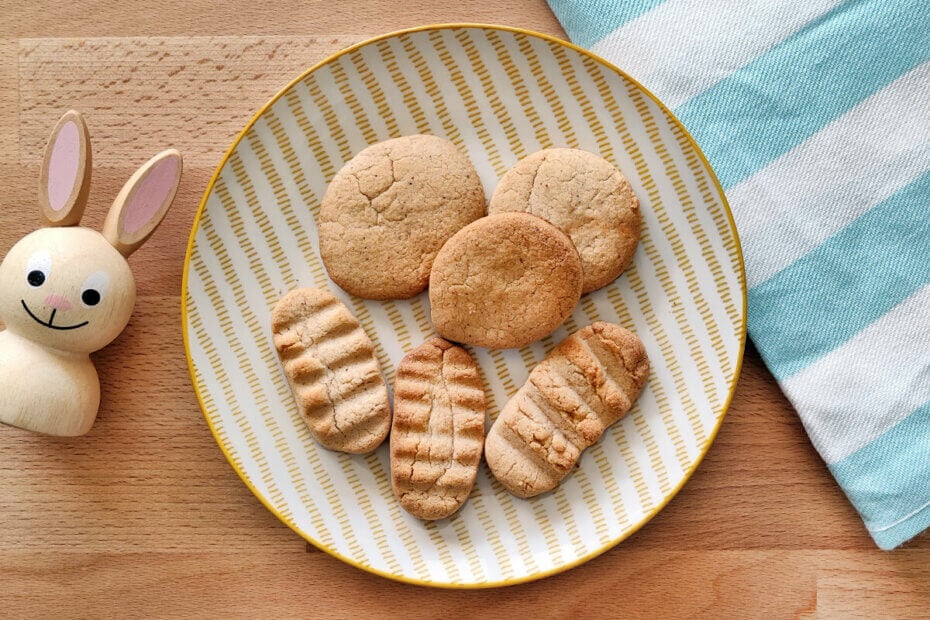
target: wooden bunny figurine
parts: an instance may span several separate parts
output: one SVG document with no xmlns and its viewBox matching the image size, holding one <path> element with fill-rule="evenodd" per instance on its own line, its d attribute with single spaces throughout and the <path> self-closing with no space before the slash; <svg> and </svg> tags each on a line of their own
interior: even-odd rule
<svg viewBox="0 0 930 620">
<path fill-rule="evenodd" d="M 86 205 L 91 173 L 90 135 L 80 114 L 71 110 L 62 117 L 52 132 L 43 160 L 39 190 L 41 218 L 47 227 L 31 232 L 13 246 L 0 265 L 0 315 L 7 328 L 0 333 L 0 423 L 52 435 L 75 436 L 88 432 L 96 417 L 100 399 L 99 377 L 89 354 L 111 343 L 127 325 L 135 302 L 135 283 L 126 257 L 143 244 L 161 222 L 175 196 L 182 170 L 181 155 L 174 149 L 157 154 L 132 175 L 114 201 L 101 232 L 78 226 Z"/>
</svg>

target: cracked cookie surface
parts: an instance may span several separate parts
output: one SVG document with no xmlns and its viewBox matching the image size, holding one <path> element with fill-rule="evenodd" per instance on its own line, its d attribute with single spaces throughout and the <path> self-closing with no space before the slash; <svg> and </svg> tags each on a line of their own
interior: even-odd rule
<svg viewBox="0 0 930 620">
<path fill-rule="evenodd" d="M 393 489 L 403 508 L 418 518 L 432 520 L 444 518 L 456 512 L 466 501 L 474 484 L 483 447 L 486 410 L 485 396 L 476 363 L 466 350 L 441 338 L 434 337 L 408 353 L 398 365 L 394 393 L 394 413 L 390 438 L 390 457 Z"/>
<path fill-rule="evenodd" d="M 403 299 L 412 297 L 426 288 L 432 263 L 441 246 L 461 228 L 485 214 L 486 202 L 480 179 L 467 156 L 448 140 L 428 135 L 412 135 L 377 143 L 362 150 L 339 171 L 329 185 L 321 202 L 318 224 L 320 254 L 330 277 L 342 288 L 353 295 L 369 299 Z"/>
<path fill-rule="evenodd" d="M 553 148 L 534 153 L 517 162 L 501 179 L 491 199 L 488 209 L 489 214 L 505 212 L 528 212 L 543 218 L 567 233 L 574 243 L 581 258 L 584 270 L 583 293 L 596 290 L 612 282 L 631 264 L 641 233 L 641 217 L 639 202 L 626 178 L 617 167 L 597 155 L 579 149 Z"/>
<path fill-rule="evenodd" d="M 649 374 L 649 362 L 643 343 L 635 334 L 617 325 L 604 322 L 595 322 L 566 338 L 539 364 L 532 370 L 526 382 L 506 404 L 489 431 L 485 443 L 485 458 L 493 475 L 513 494 L 526 498 L 554 489 L 578 462 L 583 451 L 599 440 L 608 427 L 618 421 L 629 411 L 645 384 Z"/>
<path fill-rule="evenodd" d="M 354 316 L 334 295 L 321 289 L 303 288 L 293 290 L 278 301 L 272 312 L 273 341 L 301 415 L 306 422 L 314 439 L 328 449 L 351 453 L 369 453 L 384 441 L 390 428 L 391 416 L 387 390 L 371 341 Z"/>
<path fill-rule="evenodd" d="M 526 345 L 552 333 L 572 312 L 580 299 L 582 280 L 581 260 L 570 239 L 560 230 L 538 217 L 524 213 L 503 213 L 486 217 L 469 224 L 449 240 L 436 257 L 431 274 L 429 295 L 432 321 L 439 334 L 452 341 L 493 348 L 511 348 Z"/>
</svg>

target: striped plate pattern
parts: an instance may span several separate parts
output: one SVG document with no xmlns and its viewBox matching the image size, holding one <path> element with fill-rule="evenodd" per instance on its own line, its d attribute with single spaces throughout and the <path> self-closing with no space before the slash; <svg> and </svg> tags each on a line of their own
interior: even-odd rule
<svg viewBox="0 0 930 620">
<path fill-rule="evenodd" d="M 711 443 L 734 390 L 745 338 L 745 286 L 738 240 L 721 190 L 698 148 L 673 116 L 636 82 L 587 52 L 546 36 L 501 27 L 454 25 L 421 28 L 385 36 L 345 50 L 300 76 L 260 111 L 226 155 L 207 191 L 190 239 L 183 292 L 184 332 L 192 378 L 209 425 L 232 466 L 269 509 L 308 541 L 355 566 L 396 579 L 435 586 L 478 587 L 529 581 L 574 566 L 618 543 L 659 511 L 687 479 Z M 347 295 L 328 279 L 318 253 L 315 219 L 326 185 L 345 162 L 370 143 L 414 133 L 428 133 L 448 138 L 469 154 L 490 197 L 498 179 L 519 159 L 539 149 L 556 146 L 578 147 L 602 155 L 625 171 L 642 203 L 646 229 L 632 268 L 610 286 L 584 297 L 572 316 L 551 337 L 517 351 L 473 350 L 484 380 L 491 420 L 556 342 L 595 319 L 616 322 L 641 335 L 654 365 L 650 380 L 632 412 L 583 455 L 579 468 L 555 491 L 528 501 L 509 496 L 482 465 L 471 499 L 455 517 L 425 524 L 402 511 L 391 492 L 387 443 L 368 457 L 336 454 L 317 447 L 299 416 L 272 345 L 269 312 L 277 299 L 296 286 L 325 286 L 347 304 L 370 336 L 389 384 L 404 353 L 433 335 L 426 294 L 404 302 L 368 302 Z"/>
</svg>

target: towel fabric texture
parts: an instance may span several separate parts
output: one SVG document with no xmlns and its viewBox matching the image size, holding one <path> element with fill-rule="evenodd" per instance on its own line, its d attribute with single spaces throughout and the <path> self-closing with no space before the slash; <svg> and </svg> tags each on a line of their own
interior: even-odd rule
<svg viewBox="0 0 930 620">
<path fill-rule="evenodd" d="M 925 0 L 629 0 L 547 0 L 572 41 L 612 62 L 643 84 L 674 111 L 706 154 L 725 191 L 741 238 L 747 274 L 749 334 L 778 383 L 797 410 L 812 441 L 882 549 L 892 549 L 930 527 L 930 7 Z"/>
</svg>

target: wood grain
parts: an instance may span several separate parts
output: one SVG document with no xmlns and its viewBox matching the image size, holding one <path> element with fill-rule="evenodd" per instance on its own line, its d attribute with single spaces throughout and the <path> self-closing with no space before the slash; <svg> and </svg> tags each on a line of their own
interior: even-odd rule
<svg viewBox="0 0 930 620">
<path fill-rule="evenodd" d="M 0 171 L 5 187 L 0 196 L 0 253 L 38 224 L 37 182 L 44 141 L 61 112 L 73 106 L 86 113 L 95 149 L 95 169 L 85 224 L 99 227 L 112 200 L 135 169 L 160 149 L 175 146 L 184 153 L 186 166 L 178 196 L 161 229 L 130 259 L 137 276 L 139 302 L 128 328 L 114 344 L 94 356 L 102 378 L 103 404 L 95 427 L 82 439 L 55 439 L 0 427 L 0 572 L 3 576 L 3 613 L 13 617 L 208 616 L 420 617 L 533 614 L 542 617 L 922 617 L 930 611 L 930 536 L 925 535 L 892 554 L 878 551 L 807 439 L 799 420 L 750 346 L 732 408 L 712 449 L 690 482 L 657 517 L 624 543 L 586 564 L 543 581 L 486 592 L 442 591 L 395 583 L 352 568 L 309 546 L 274 518 L 239 481 L 209 434 L 189 382 L 180 330 L 180 283 L 187 238 L 200 197 L 223 152 L 258 107 L 300 72 L 333 51 L 362 38 L 402 27 L 440 22 L 475 21 L 516 25 L 564 36 L 544 1 L 439 0 L 257 3 L 249 1 L 4 2 L 0 26 Z"/>
<path fill-rule="evenodd" d="M 151 37 L 76 39 L 31 39 L 19 41 L 20 106 L 20 162 L 31 163 L 41 157 L 51 122 L 58 118 L 62 101 L 85 113 L 93 138 L 95 165 L 102 166 L 122 165 L 128 152 L 153 154 L 170 146 L 183 147 L 186 166 L 215 167 L 233 139 L 260 106 L 295 77 L 321 59 L 368 36 L 361 34 L 339 34 L 323 37 L 244 36 L 240 37 Z"/>
</svg>

